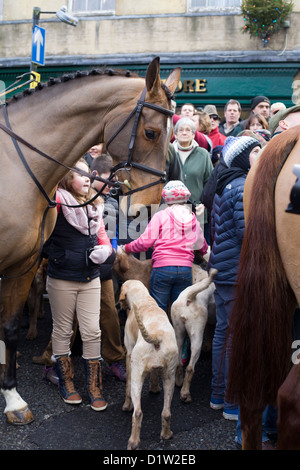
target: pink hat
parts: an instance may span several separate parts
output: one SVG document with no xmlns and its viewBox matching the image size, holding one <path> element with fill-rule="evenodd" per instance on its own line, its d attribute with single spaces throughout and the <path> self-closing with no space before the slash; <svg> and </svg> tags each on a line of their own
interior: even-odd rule
<svg viewBox="0 0 300 470">
<path fill-rule="evenodd" d="M 186 203 L 189 199 L 191 195 L 190 191 L 188 189 L 181 181 L 177 180 L 170 180 L 164 187 L 162 191 L 162 196 L 164 200 L 167 204 Z"/>
</svg>

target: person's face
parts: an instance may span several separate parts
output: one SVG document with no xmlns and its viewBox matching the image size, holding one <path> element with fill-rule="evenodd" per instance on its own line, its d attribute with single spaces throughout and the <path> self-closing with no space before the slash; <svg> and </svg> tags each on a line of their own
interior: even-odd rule
<svg viewBox="0 0 300 470">
<path fill-rule="evenodd" d="M 229 104 L 227 107 L 226 111 L 224 111 L 224 115 L 225 117 L 226 123 L 231 124 L 238 122 L 241 113 L 240 112 L 237 104 Z"/>
<path fill-rule="evenodd" d="M 259 146 L 257 146 L 253 148 L 249 155 L 250 166 L 252 166 L 254 162 L 257 158 L 261 149 Z"/>
<path fill-rule="evenodd" d="M 263 102 L 261 102 L 252 110 L 253 114 L 259 114 L 268 119 L 270 115 L 270 107 L 269 103 Z"/>
<path fill-rule="evenodd" d="M 95 158 L 101 155 L 102 153 L 103 144 L 97 144 L 99 145 L 95 145 L 89 149 L 88 153 L 94 158 Z"/>
<path fill-rule="evenodd" d="M 176 138 L 179 143 L 182 147 L 186 147 L 190 145 L 191 144 L 194 137 L 194 134 L 192 130 L 189 126 L 186 125 L 181 127 L 177 130 Z"/>
<path fill-rule="evenodd" d="M 283 120 L 286 124 L 286 129 L 296 126 L 300 124 L 300 111 L 292 113 L 291 113 Z M 282 122 L 281 120 L 280 122 Z"/>
<path fill-rule="evenodd" d="M 261 129 L 263 128 L 261 124 L 257 118 L 253 118 L 250 125 L 249 124 L 249 129 L 252 130 L 256 130 Z"/>
<path fill-rule="evenodd" d="M 93 184 L 93 187 L 98 191 L 100 191 L 105 184 L 104 182 L 99 181 L 95 180 Z M 102 193 L 104 195 L 108 194 L 111 188 L 111 186 L 107 184 L 103 190 Z M 110 173 L 102 173 L 100 176 L 97 171 L 97 175 L 104 179 L 108 179 L 110 175 Z"/>
<path fill-rule="evenodd" d="M 219 125 L 219 119 L 217 115 L 213 114 L 214 115 L 210 115 L 211 126 L 212 130 L 216 129 Z"/>
<path fill-rule="evenodd" d="M 74 172 L 73 174 L 72 187 L 74 191 L 75 192 L 79 195 L 82 196 L 87 195 L 90 187 L 90 178 L 87 176 Z M 77 168 L 86 172 L 87 173 L 89 172 L 89 168 L 88 165 L 82 162 L 78 162 L 76 165 Z"/>
<path fill-rule="evenodd" d="M 192 105 L 183 105 L 181 109 L 181 115 L 185 117 L 192 117 L 194 113 L 194 109 Z"/>
</svg>

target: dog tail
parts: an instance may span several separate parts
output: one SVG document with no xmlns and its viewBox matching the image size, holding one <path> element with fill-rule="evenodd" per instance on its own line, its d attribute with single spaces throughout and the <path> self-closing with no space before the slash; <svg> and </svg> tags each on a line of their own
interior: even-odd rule
<svg viewBox="0 0 300 470">
<path fill-rule="evenodd" d="M 140 316 L 138 308 L 136 304 L 134 302 L 133 304 L 133 308 L 136 319 L 137 322 L 142 335 L 145 341 L 152 344 L 157 347 L 161 343 L 161 339 L 151 335 L 150 334 L 146 329 L 144 325 Z"/>
<path fill-rule="evenodd" d="M 209 274 L 209 276 L 203 280 L 197 283 L 192 286 L 191 287 L 186 300 L 188 306 L 193 300 L 194 300 L 198 293 L 203 291 L 209 287 L 209 286 L 212 282 L 214 277 L 217 273 L 217 270 L 213 269 L 210 269 Z"/>
</svg>

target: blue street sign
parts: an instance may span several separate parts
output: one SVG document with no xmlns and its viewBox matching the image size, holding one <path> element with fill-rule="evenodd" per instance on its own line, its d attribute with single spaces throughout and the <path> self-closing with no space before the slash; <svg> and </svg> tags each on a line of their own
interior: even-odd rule
<svg viewBox="0 0 300 470">
<path fill-rule="evenodd" d="M 40 65 L 44 65 L 45 47 L 45 29 L 38 26 L 35 26 L 33 30 L 32 41 L 32 62 L 33 62 Z"/>
</svg>

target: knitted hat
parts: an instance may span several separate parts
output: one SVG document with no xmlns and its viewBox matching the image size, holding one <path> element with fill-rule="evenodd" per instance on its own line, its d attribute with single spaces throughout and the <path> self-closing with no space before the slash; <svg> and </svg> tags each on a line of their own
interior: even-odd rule
<svg viewBox="0 0 300 470">
<path fill-rule="evenodd" d="M 263 96 L 256 96 L 258 97 L 254 97 L 251 101 L 251 112 L 259 103 L 264 102 L 269 103 L 267 104 L 271 105 L 270 101 L 267 97 Z"/>
<path fill-rule="evenodd" d="M 271 134 L 272 135 L 273 135 L 279 125 L 280 121 L 285 119 L 289 114 L 300 111 L 300 105 L 297 105 L 292 107 L 278 111 L 271 119 L 269 123 L 269 130 Z"/>
<path fill-rule="evenodd" d="M 203 112 L 204 112 L 210 115 L 210 116 L 212 115 L 216 115 L 221 119 L 218 113 L 217 109 L 215 105 L 206 105 L 204 108 Z"/>
<path fill-rule="evenodd" d="M 186 203 L 189 199 L 191 195 L 190 191 L 188 189 L 181 181 L 177 180 L 170 180 L 164 187 L 162 191 L 162 196 L 164 200 L 167 204 L 184 203 Z"/>
<path fill-rule="evenodd" d="M 250 167 L 249 155 L 253 148 L 257 146 L 261 147 L 261 143 L 256 139 L 248 136 L 236 137 L 230 136 L 225 140 L 225 144 L 223 150 L 223 157 L 225 162 L 228 167 L 236 167 L 241 168 L 246 171 L 248 171 Z"/>
</svg>

